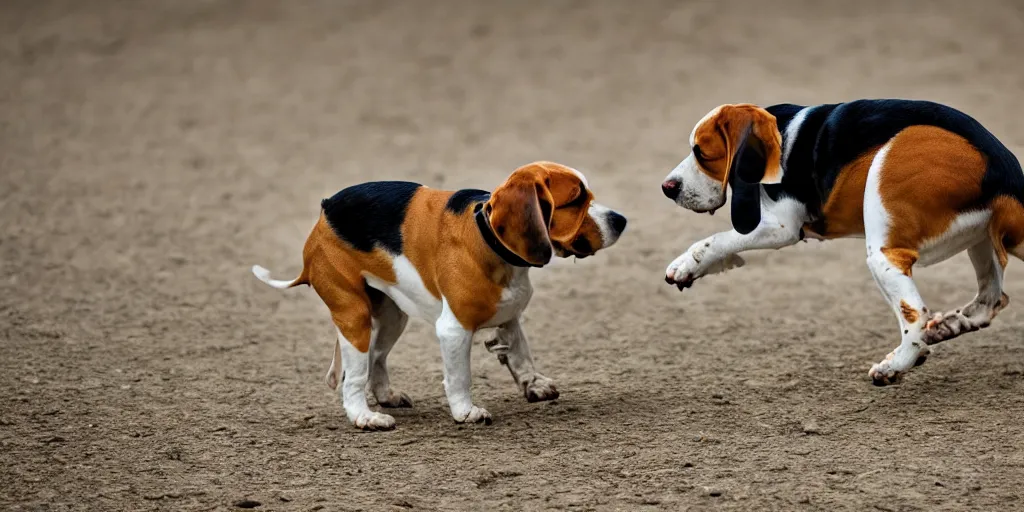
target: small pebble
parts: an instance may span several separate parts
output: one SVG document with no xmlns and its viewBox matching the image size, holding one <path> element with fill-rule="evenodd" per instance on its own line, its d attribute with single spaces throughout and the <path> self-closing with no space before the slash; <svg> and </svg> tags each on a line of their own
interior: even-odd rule
<svg viewBox="0 0 1024 512">
<path fill-rule="evenodd" d="M 820 434 L 820 428 L 816 422 L 812 420 L 804 424 L 803 429 L 804 434 Z"/>
</svg>

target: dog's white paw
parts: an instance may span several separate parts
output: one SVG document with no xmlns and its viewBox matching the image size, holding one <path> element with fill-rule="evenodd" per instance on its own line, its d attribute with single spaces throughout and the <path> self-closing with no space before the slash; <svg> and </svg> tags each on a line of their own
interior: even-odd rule
<svg viewBox="0 0 1024 512">
<path fill-rule="evenodd" d="M 545 401 L 554 400 L 559 397 L 559 393 L 554 384 L 553 380 L 542 375 L 537 374 L 529 381 L 522 383 L 526 400 L 531 403 Z"/>
<path fill-rule="evenodd" d="M 472 406 L 468 413 L 460 418 L 456 417 L 454 418 L 456 423 L 482 423 L 489 426 L 492 422 L 491 414 L 483 408 L 475 406 Z"/>
<path fill-rule="evenodd" d="M 675 259 L 666 269 L 666 282 L 674 285 L 680 290 L 690 287 L 696 279 L 702 277 L 701 267 L 700 263 L 692 250 L 689 250 Z"/>
<path fill-rule="evenodd" d="M 896 370 L 892 367 L 891 359 L 892 355 L 891 353 L 888 359 L 882 362 L 874 364 L 868 373 L 874 385 L 879 386 L 885 386 L 899 383 L 902 379 L 903 373 Z"/>
<path fill-rule="evenodd" d="M 360 429 L 373 431 L 388 430 L 394 429 L 396 425 L 395 419 L 391 416 L 386 414 L 371 411 L 367 411 L 359 414 L 352 422 L 355 427 Z"/>
</svg>

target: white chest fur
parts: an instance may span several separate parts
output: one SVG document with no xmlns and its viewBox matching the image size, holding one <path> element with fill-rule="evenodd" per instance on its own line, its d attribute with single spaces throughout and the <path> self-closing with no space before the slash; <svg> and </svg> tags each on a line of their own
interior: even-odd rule
<svg viewBox="0 0 1024 512">
<path fill-rule="evenodd" d="M 533 289 L 529 279 L 527 268 L 516 268 L 511 279 L 508 284 L 502 291 L 494 317 L 485 323 L 483 327 L 491 327 L 503 324 L 518 317 L 526 307 L 532 297 Z"/>
</svg>

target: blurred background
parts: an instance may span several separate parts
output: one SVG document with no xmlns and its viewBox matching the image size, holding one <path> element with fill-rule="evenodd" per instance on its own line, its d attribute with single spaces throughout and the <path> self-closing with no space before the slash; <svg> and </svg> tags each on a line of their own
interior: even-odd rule
<svg viewBox="0 0 1024 512">
<path fill-rule="evenodd" d="M 729 226 L 729 219 L 686 213 L 661 196 L 660 181 L 685 154 L 693 123 L 719 103 L 820 103 L 882 97 L 929 99 L 960 108 L 978 119 L 1020 156 L 1024 148 L 1020 101 L 1024 85 L 1024 3 L 1017 1 L 486 1 L 41 1 L 4 0 L 0 13 L 0 507 L 102 510 L 225 510 L 248 499 L 272 510 L 717 508 L 1006 509 L 1018 501 L 1023 477 L 1024 317 L 1012 303 L 990 329 L 952 341 L 898 388 L 873 389 L 866 370 L 899 342 L 897 326 L 864 266 L 861 240 L 840 241 L 752 255 L 743 269 L 706 279 L 682 295 L 662 282 L 664 267 L 694 241 Z M 490 428 L 455 427 L 444 404 L 438 351 L 430 327 L 415 321 L 389 360 L 396 388 L 410 392 L 417 408 L 397 413 L 398 431 L 364 436 L 349 427 L 336 397 L 322 383 L 333 345 L 327 312 L 309 289 L 275 293 L 247 273 L 256 262 L 285 277 L 299 271 L 301 247 L 323 198 L 353 183 L 377 179 L 409 179 L 437 188 L 492 188 L 517 166 L 536 159 L 556 160 L 586 172 L 598 200 L 626 214 L 631 221 L 619 245 L 583 262 L 565 261 L 533 273 L 536 290 L 526 321 L 540 370 L 558 381 L 563 396 L 556 404 L 526 404 L 497 360 L 479 347 L 474 350 L 474 394 L 497 418 Z M 975 294 L 973 271 L 964 256 L 914 275 L 933 310 L 959 307 Z M 1016 261 L 1007 277 L 1010 298 L 1024 297 Z"/>
</svg>

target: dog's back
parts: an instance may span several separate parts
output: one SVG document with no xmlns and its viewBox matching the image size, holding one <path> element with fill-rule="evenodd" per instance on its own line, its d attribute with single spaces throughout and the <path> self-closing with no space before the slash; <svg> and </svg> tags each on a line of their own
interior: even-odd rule
<svg viewBox="0 0 1024 512">
<path fill-rule="evenodd" d="M 950 215 L 973 211 L 990 211 L 989 229 L 991 240 L 1003 257 L 1008 253 L 1024 258 L 1024 173 L 1016 156 L 990 132 L 970 116 L 951 107 L 927 101 L 899 100 L 859 100 L 846 103 L 822 105 L 809 108 L 788 104 L 776 105 L 765 109 L 776 116 L 780 132 L 784 133 L 785 175 L 781 184 L 763 186 L 770 195 L 786 194 L 797 197 L 815 219 L 810 225 L 810 233 L 826 238 L 862 235 L 863 196 L 869 168 L 878 152 L 902 133 L 904 142 L 912 140 L 915 145 L 927 144 L 932 158 L 944 159 L 931 169 L 892 165 L 887 170 L 887 178 L 894 173 L 925 173 L 911 185 L 916 197 L 928 191 L 940 195 L 944 184 L 950 185 L 949 193 L 958 197 L 945 203 L 954 209 Z"/>
</svg>

